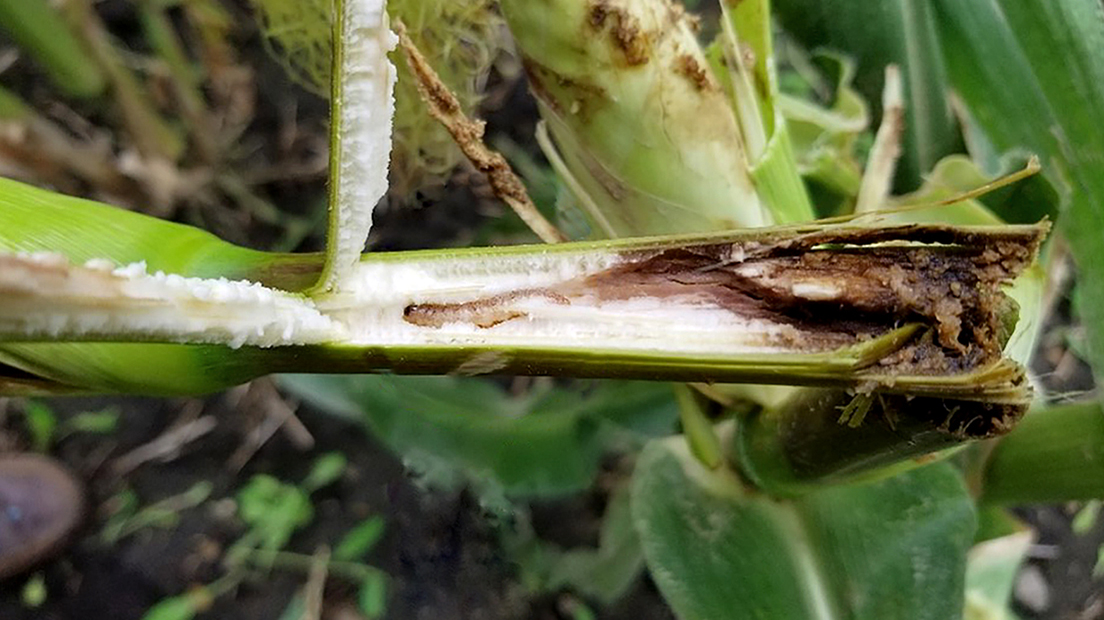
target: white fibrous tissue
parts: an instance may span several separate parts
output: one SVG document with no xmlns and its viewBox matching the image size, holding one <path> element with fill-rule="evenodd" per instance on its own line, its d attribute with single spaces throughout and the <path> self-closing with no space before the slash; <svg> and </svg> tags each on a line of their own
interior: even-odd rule
<svg viewBox="0 0 1104 620">
<path fill-rule="evenodd" d="M 73 264 L 58 254 L 0 254 L 0 340 L 72 338 L 93 340 L 164 341 L 262 347 L 329 342 L 342 337 L 342 327 L 318 311 L 310 300 L 251 282 L 189 277 L 159 272 L 149 273 L 144 262 L 116 268 L 113 262 L 95 258 L 82 266 Z"/>
<path fill-rule="evenodd" d="M 339 288 L 364 249 L 372 222 L 372 211 L 388 190 L 388 171 L 391 148 L 396 70 L 386 55 L 399 43 L 396 35 L 389 29 L 384 0 L 347 0 L 343 3 L 343 55 L 338 77 L 340 81 L 340 101 L 334 101 L 338 127 L 336 183 L 332 208 L 336 208 L 336 229 L 330 237 L 330 268 L 323 289 Z"/>
<path fill-rule="evenodd" d="M 347 327 L 346 344 L 357 346 L 412 346 L 543 347 L 590 350 L 657 351 L 719 355 L 772 353 L 787 350 L 786 340 L 793 330 L 782 324 L 745 317 L 694 296 L 604 298 L 583 284 L 589 276 L 620 266 L 626 258 L 612 252 L 539 252 L 523 255 L 499 254 L 492 257 L 455 255 L 408 261 L 364 260 L 357 265 L 341 293 L 318 300 L 318 308 Z M 505 298 L 502 321 L 480 326 L 465 311 L 443 312 L 437 325 L 425 325 L 412 320 L 411 309 L 420 304 L 441 304 Z"/>
</svg>

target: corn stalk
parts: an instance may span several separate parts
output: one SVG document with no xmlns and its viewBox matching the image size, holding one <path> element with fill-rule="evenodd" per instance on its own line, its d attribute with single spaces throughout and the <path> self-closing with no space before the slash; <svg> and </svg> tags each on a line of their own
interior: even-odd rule
<svg viewBox="0 0 1104 620">
<path fill-rule="evenodd" d="M 947 431 L 900 454 L 889 435 L 871 443 L 861 469 L 1009 429 L 1031 400 L 1021 366 L 1001 356 L 1016 310 L 1001 289 L 1032 262 L 1047 227 L 870 226 L 857 223 L 798 225 L 731 232 L 503 248 L 361 255 L 375 204 L 385 192 L 394 70 L 385 53 L 396 44 L 381 3 L 346 2 L 334 22 L 335 57 L 329 245 L 324 256 L 267 254 L 238 248 L 193 229 L 3 181 L 0 236 L 0 371 L 7 393 L 105 391 L 206 392 L 270 372 L 508 373 L 798 385 L 847 390 L 825 398 L 842 404 L 857 427 L 871 408 L 892 425 L 903 398 L 952 398 L 968 403 L 957 420 L 925 415 L 923 425 Z M 614 3 L 559 6 L 565 21 L 593 29 L 576 56 L 555 52 L 571 29 L 560 30 L 544 50 L 526 51 L 526 61 L 564 158 L 599 158 L 565 170 L 584 186 L 605 191 L 599 216 L 621 223 L 608 233 L 670 228 L 669 199 L 648 202 L 674 179 L 713 178 L 727 188 L 678 205 L 678 211 L 701 215 L 692 228 L 724 228 L 746 216 L 774 219 L 753 192 L 757 167 L 786 139 L 769 64 L 758 63 L 715 79 L 682 14 L 665 2 L 630 7 Z M 800 423 L 801 403 L 746 425 L 750 455 L 763 464 L 794 451 L 781 429 Z M 731 22 L 723 34 L 730 47 L 747 38 L 761 53 L 769 50 L 769 36 Z M 610 87 L 578 90 L 589 57 L 604 58 Z M 849 463 L 806 471 L 797 458 L 788 465 L 797 480 L 855 470 Z M 519 32 L 546 20 L 506 3 L 507 17 Z M 649 176 L 666 160 L 710 169 L 665 171 L 663 178 Z M 650 135 L 662 149 L 628 149 L 628 160 L 609 159 Z M 650 128 L 647 108 L 666 95 L 674 97 Z M 752 82 L 767 84 L 730 101 L 725 94 Z M 715 119 L 726 130 L 701 132 L 701 118 Z M 579 96 L 601 90 L 583 114 Z M 722 151 L 738 159 L 713 161 L 707 154 Z M 656 84 L 682 89 L 657 96 Z M 739 116 L 745 109 L 758 110 L 761 120 Z M 667 58 L 683 59 L 672 75 Z"/>
</svg>

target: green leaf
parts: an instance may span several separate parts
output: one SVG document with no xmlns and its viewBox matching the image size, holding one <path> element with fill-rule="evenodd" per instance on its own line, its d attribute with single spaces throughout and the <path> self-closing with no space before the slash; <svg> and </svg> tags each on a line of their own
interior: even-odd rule
<svg viewBox="0 0 1104 620">
<path fill-rule="evenodd" d="M 282 482 L 271 476 L 258 473 L 238 492 L 239 516 L 261 539 L 260 547 L 267 550 L 277 550 L 284 547 L 298 528 L 310 522 L 313 517 L 313 509 L 308 496 L 302 489 Z"/>
<path fill-rule="evenodd" d="M 91 259 L 106 259 L 122 265 L 144 261 L 150 272 L 159 271 L 194 277 L 225 277 L 229 279 L 251 279 L 273 287 L 294 291 L 301 290 L 312 284 L 320 268 L 320 260 L 318 256 L 267 253 L 233 245 L 205 231 L 89 200 L 59 194 L 0 177 L 0 252 L 48 252 L 62 254 L 75 264 L 82 264 Z"/>
<path fill-rule="evenodd" d="M 43 573 L 37 572 L 28 579 L 23 586 L 20 595 L 22 605 L 26 608 L 35 609 L 41 606 L 47 600 L 48 594 L 48 590 Z"/>
<path fill-rule="evenodd" d="M 966 598 L 965 619 L 970 620 L 1009 620 L 1014 617 L 1010 608 L 1011 596 L 1016 576 L 1033 542 L 1034 534 L 1024 527 L 1021 531 L 976 545 L 969 553 L 966 576 Z"/>
<path fill-rule="evenodd" d="M 1089 533 L 1095 525 L 1100 515 L 1102 506 L 1104 506 L 1104 501 L 1098 500 L 1093 500 L 1088 502 L 1078 510 L 1071 523 L 1071 527 L 1074 533 L 1080 535 L 1085 535 Z"/>
<path fill-rule="evenodd" d="M 1104 412 L 1098 402 L 1091 402 L 1050 407 L 1029 412 L 1014 430 L 1000 440 L 990 454 L 982 482 L 980 502 L 997 505 L 1009 505 L 1046 502 L 1050 503 L 1104 498 Z"/>
<path fill-rule="evenodd" d="M 307 612 L 305 599 L 302 592 L 297 592 L 290 600 L 277 620 L 302 620 Z"/>
<path fill-rule="evenodd" d="M 87 98 L 100 95 L 106 87 L 106 79 L 100 66 L 93 58 L 71 28 L 66 24 L 55 5 L 45 0 L 0 0 L 0 27 L 18 44 L 22 51 L 29 55 L 44 68 L 56 87 L 69 96 Z"/>
<path fill-rule="evenodd" d="M 53 442 L 58 424 L 56 414 L 47 405 L 34 401 L 28 401 L 24 407 L 24 414 L 33 449 L 38 452 L 47 452 Z"/>
<path fill-rule="evenodd" d="M 948 464 L 936 464 L 876 483 L 830 487 L 793 501 L 777 501 L 744 490 L 730 469 L 706 470 L 690 454 L 682 437 L 650 443 L 641 456 L 634 476 L 632 509 L 652 576 L 677 615 L 686 620 L 711 619 L 800 619 L 805 618 L 942 619 L 958 617 L 962 613 L 965 558 L 975 526 L 973 510 L 960 476 Z"/>
<path fill-rule="evenodd" d="M 1104 136 L 1099 129 L 1100 118 L 1104 118 L 1104 14 L 1096 0 L 990 0 L 975 2 L 940 0 L 932 4 L 947 62 L 948 74 L 955 89 L 993 145 L 1000 151 L 1026 150 L 1040 155 L 1046 177 L 1063 193 L 1064 208 L 1059 221 L 1081 270 L 1080 287 L 1084 287 L 1086 320 L 1089 326 L 1092 358 L 1098 377 L 1104 370 L 1104 268 L 1104 247 L 1099 238 L 1104 226 L 1104 179 L 1099 170 L 1104 158 Z"/>
<path fill-rule="evenodd" d="M 346 456 L 339 452 L 328 452 L 316 458 L 309 473 L 299 486 L 309 494 L 334 483 L 344 474 L 348 460 Z"/>
<path fill-rule="evenodd" d="M 942 57 L 930 3 L 912 0 L 886 0 L 879 2 L 864 0 L 775 0 L 776 13 L 785 28 L 794 34 L 809 49 L 823 46 L 845 52 L 854 57 L 857 69 L 855 87 L 875 108 L 875 117 L 880 116 L 885 65 L 892 64 L 900 65 L 905 89 L 906 120 L 896 186 L 905 190 L 916 187 L 924 174 L 942 157 L 956 150 L 958 139 L 949 103 Z"/>
<path fill-rule="evenodd" d="M 863 169 L 860 137 L 869 138 L 869 112 L 866 102 L 853 88 L 854 66 L 847 58 L 822 52 L 810 58 L 794 45 L 783 48 L 787 53 L 786 59 L 796 67 L 785 75 L 800 83 L 801 97 L 784 92 L 778 96 L 778 106 L 786 122 L 798 168 L 804 178 L 812 187 L 837 199 L 842 205 L 833 206 L 826 195 L 820 202 L 820 215 L 834 215 L 840 212 L 849 212 L 860 187 Z M 819 89 L 823 92 L 824 105 L 813 101 L 812 94 Z"/>
<path fill-rule="evenodd" d="M 190 620 L 198 614 L 197 603 L 197 597 L 189 593 L 163 599 L 149 609 L 142 615 L 142 620 Z"/>
<path fill-rule="evenodd" d="M 375 515 L 363 521 L 348 532 L 344 536 L 334 549 L 332 556 L 334 560 L 347 561 L 355 561 L 359 560 L 369 553 L 383 536 L 386 524 L 384 518 L 379 515 Z"/>
<path fill-rule="evenodd" d="M 676 415 L 670 388 L 662 384 L 615 382 L 597 383 L 588 395 L 581 390 L 539 389 L 524 398 L 514 398 L 488 381 L 453 377 L 335 376 L 287 375 L 280 378 L 281 385 L 319 408 L 361 421 L 411 466 L 429 475 L 444 476 L 443 484 L 462 482 L 456 476 L 479 483 L 494 482 L 510 494 L 541 494 L 564 493 L 586 487 L 593 478 L 607 441 L 609 424 L 631 429 L 638 421 L 645 433 L 664 427 L 669 432 Z"/>
<path fill-rule="evenodd" d="M 118 410 L 111 408 L 100 411 L 93 411 L 81 412 L 66 420 L 62 425 L 63 432 L 67 435 L 73 433 L 110 434 L 114 432 L 118 425 L 120 414 Z"/>
<path fill-rule="evenodd" d="M 574 591 L 608 605 L 620 598 L 634 582 L 644 565 L 644 558 L 640 540 L 633 526 L 628 488 L 620 488 L 612 497 L 603 516 L 598 548 L 573 549 L 554 555 L 545 584 L 546 591 L 557 591 L 568 586 Z"/>
<path fill-rule="evenodd" d="M 126 488 L 116 493 L 104 503 L 111 511 L 100 532 L 100 539 L 105 544 L 113 544 L 122 538 L 127 527 L 131 520 L 138 511 L 140 505 L 140 501 L 137 495 L 132 489 Z"/>
<path fill-rule="evenodd" d="M 29 343 L 0 345 L 0 368 L 6 365 L 42 379 L 44 384 L 62 393 L 134 393 L 152 395 L 189 395 L 209 393 L 243 383 L 265 373 L 279 353 L 276 349 L 232 349 L 217 345 L 142 344 L 137 343 Z M 29 388 L 32 394 L 37 385 L 31 384 Z"/>
<path fill-rule="evenodd" d="M 387 587 L 386 575 L 379 571 L 372 571 L 362 581 L 358 595 L 358 608 L 369 620 L 382 617 L 386 609 Z"/>
<path fill-rule="evenodd" d="M 183 492 L 139 509 L 140 502 L 136 494 L 129 489 L 117 493 L 108 501 L 114 510 L 100 533 L 101 542 L 107 545 L 113 544 L 126 537 L 148 528 L 173 528 L 179 523 L 180 515 L 186 510 L 197 507 L 210 497 L 214 485 L 210 481 L 202 480 L 195 483 Z"/>
</svg>

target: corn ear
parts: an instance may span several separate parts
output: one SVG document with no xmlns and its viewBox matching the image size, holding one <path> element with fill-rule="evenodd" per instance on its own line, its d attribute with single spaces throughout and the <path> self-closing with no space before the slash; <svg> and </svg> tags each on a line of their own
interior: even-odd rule
<svg viewBox="0 0 1104 620">
<path fill-rule="evenodd" d="M 556 0 L 545 2 L 506 0 L 500 6 L 515 38 L 542 116 L 555 143 L 546 148 L 547 153 L 577 190 L 599 236 L 623 236 L 720 230 L 771 224 L 771 216 L 763 207 L 749 172 L 749 162 L 741 132 L 718 78 L 714 75 L 696 39 L 693 23 L 680 6 L 668 0 Z"/>
</svg>

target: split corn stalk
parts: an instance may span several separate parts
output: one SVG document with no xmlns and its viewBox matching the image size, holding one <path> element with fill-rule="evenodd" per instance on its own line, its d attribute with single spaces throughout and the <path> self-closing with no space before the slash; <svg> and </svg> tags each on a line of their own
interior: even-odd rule
<svg viewBox="0 0 1104 620">
<path fill-rule="evenodd" d="M 334 106 L 334 153 L 329 245 L 325 255 L 276 255 L 236 248 L 197 230 L 0 180 L 0 389 L 9 393 L 64 391 L 204 392 L 269 372 L 286 371 L 534 374 L 838 386 L 857 391 L 961 399 L 1012 407 L 994 426 L 1009 423 L 1031 398 L 1021 368 L 1000 353 L 1015 311 L 1001 289 L 1033 260 L 1046 226 L 973 227 L 816 224 L 727 232 L 534 246 L 360 255 L 371 223 L 371 211 L 385 191 L 394 70 L 385 54 L 394 44 L 382 2 L 346 1 L 339 8 Z M 766 221 L 739 221 L 737 213 L 760 213 L 756 193 L 743 173 L 715 180 L 753 205 L 710 204 L 706 189 L 696 205 L 674 207 L 700 215 L 701 230 Z M 701 153 L 685 153 L 682 138 L 663 137 L 667 160 L 696 166 L 713 156 L 744 157 L 725 138 L 737 131 L 730 115 L 709 133 L 722 139 Z M 634 77 L 615 101 L 643 105 L 656 93 Z M 587 16 L 607 39 L 629 25 L 614 13 Z M 620 187 L 607 159 L 585 168 L 606 191 Z M 686 40 L 688 27 L 680 21 L 667 45 L 703 62 Z M 626 215 L 612 232 L 624 235 L 668 222 L 635 223 Z M 687 65 L 680 79 L 699 101 L 722 93 L 695 88 Z M 599 107 L 593 113 L 612 122 L 633 110 Z M 679 169 L 680 182 L 694 185 L 711 174 Z M 608 61 L 633 63 L 631 36 L 618 56 Z M 553 135 L 565 145 L 575 131 L 552 125 Z M 623 163 L 661 172 L 659 155 L 654 160 Z M 584 158 L 603 151 L 563 148 Z M 698 121 L 696 105 L 677 114 Z M 579 58 L 556 71 L 582 70 Z M 646 187 L 641 197 L 670 201 Z M 653 17 L 682 20 L 678 13 Z"/>
</svg>

